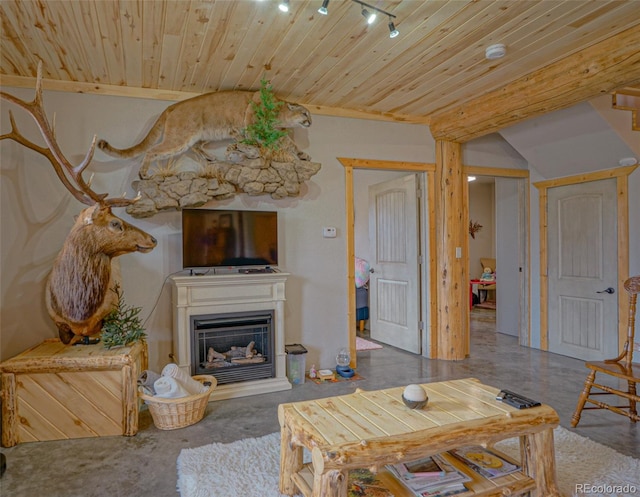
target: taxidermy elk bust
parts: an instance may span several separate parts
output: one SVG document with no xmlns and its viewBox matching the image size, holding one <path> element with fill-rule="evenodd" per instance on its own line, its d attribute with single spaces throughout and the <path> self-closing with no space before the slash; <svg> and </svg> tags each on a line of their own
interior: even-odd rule
<svg viewBox="0 0 640 497">
<path fill-rule="evenodd" d="M 67 345 L 76 336 L 88 337 L 100 333 L 103 319 L 114 309 L 118 300 L 117 295 L 113 290 L 119 282 L 119 271 L 114 270 L 115 257 L 135 251 L 146 252 L 151 251 L 157 243 L 155 238 L 114 215 L 111 207 L 123 207 L 131 204 L 139 199 L 107 198 L 107 194 L 96 193 L 90 187 L 90 182 L 83 179 L 82 174 L 93 158 L 96 142 L 96 137 L 82 163 L 74 167 L 63 155 L 57 143 L 54 130 L 45 115 L 42 97 L 42 66 L 39 62 L 35 97 L 32 102 L 26 102 L 4 92 L 0 92 L 0 97 L 21 107 L 34 119 L 40 130 L 47 146 L 42 147 L 30 141 L 18 132 L 14 118 L 10 110 L 11 132 L 0 136 L 0 140 L 11 139 L 43 155 L 51 162 L 58 177 L 77 200 L 89 206 L 80 213 L 54 263 L 46 284 L 46 305 L 49 314 L 57 326 L 61 341 Z"/>
</svg>

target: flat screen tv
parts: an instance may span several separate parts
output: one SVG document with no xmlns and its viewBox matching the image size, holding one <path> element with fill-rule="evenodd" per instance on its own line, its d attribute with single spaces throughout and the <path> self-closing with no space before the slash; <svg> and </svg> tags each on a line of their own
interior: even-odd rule
<svg viewBox="0 0 640 497">
<path fill-rule="evenodd" d="M 278 243 L 277 212 L 266 211 L 219 210 L 207 209 L 182 209 L 183 269 L 227 267 L 261 266 L 278 266 Z"/>
</svg>

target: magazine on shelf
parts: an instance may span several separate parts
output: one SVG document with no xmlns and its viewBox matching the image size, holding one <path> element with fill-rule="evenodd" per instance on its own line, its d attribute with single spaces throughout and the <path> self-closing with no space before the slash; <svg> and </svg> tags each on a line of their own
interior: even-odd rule
<svg viewBox="0 0 640 497">
<path fill-rule="evenodd" d="M 387 465 L 387 469 L 407 488 L 418 497 L 441 497 L 463 492 L 467 490 L 463 483 L 472 480 L 469 476 L 458 470 L 444 459 L 440 454 L 431 456 L 412 461 Z"/>
<path fill-rule="evenodd" d="M 467 446 L 458 448 L 449 451 L 452 455 L 481 475 L 489 479 L 495 478 L 507 475 L 520 470 L 521 467 L 508 461 L 499 455 L 481 446 Z"/>
<path fill-rule="evenodd" d="M 368 497 L 394 497 L 394 494 L 386 488 L 378 476 L 367 469 L 355 469 L 349 471 L 348 478 L 347 493 L 347 497 L 361 497 L 366 495 Z"/>
<path fill-rule="evenodd" d="M 442 487 L 442 488 L 433 492 L 425 491 L 417 495 L 420 497 L 443 497 L 450 496 L 466 492 L 468 491 L 466 487 L 462 484 L 454 484 L 454 485 Z"/>
</svg>

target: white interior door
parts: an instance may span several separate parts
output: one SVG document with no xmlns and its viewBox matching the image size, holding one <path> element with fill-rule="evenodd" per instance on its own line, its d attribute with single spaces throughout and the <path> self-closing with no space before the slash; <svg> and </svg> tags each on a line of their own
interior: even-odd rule
<svg viewBox="0 0 640 497">
<path fill-rule="evenodd" d="M 550 351 L 585 360 L 600 360 L 617 356 L 618 347 L 618 293 L 606 293 L 607 288 L 615 289 L 617 280 L 617 222 L 616 179 L 602 180 L 548 189 L 548 330 Z"/>
<path fill-rule="evenodd" d="M 522 272 L 520 243 L 522 231 L 520 224 L 520 216 L 522 199 L 520 194 L 519 179 L 509 178 L 495 178 L 496 217 L 496 235 L 496 299 L 497 303 L 496 312 L 496 331 L 502 333 L 518 337 L 520 331 L 521 295 L 520 289 Z"/>
<path fill-rule="evenodd" d="M 369 229 L 372 273 L 370 277 L 369 302 L 371 338 L 414 353 L 421 353 L 421 332 L 419 328 L 419 244 L 417 179 L 415 173 L 404 177 L 372 185 L 369 189 Z"/>
</svg>

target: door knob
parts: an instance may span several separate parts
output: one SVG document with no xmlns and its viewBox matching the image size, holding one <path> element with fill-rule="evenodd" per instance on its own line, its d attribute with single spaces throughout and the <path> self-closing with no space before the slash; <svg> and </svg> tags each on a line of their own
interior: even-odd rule
<svg viewBox="0 0 640 497">
<path fill-rule="evenodd" d="M 375 269 L 374 268 L 370 268 L 370 273 L 375 273 Z"/>
<path fill-rule="evenodd" d="M 613 294 L 615 293 L 615 289 L 611 287 L 608 287 L 608 288 L 602 291 L 598 291 L 595 293 L 602 293 Z"/>
</svg>

